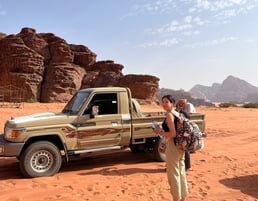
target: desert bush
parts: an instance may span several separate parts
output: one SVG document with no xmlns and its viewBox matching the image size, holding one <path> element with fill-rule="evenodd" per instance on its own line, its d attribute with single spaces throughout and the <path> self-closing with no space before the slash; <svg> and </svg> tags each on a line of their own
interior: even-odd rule
<svg viewBox="0 0 258 201">
<path fill-rule="evenodd" d="M 221 103 L 220 102 L 219 107 L 222 108 L 235 107 L 239 107 L 235 104 L 231 103 Z"/>
<path fill-rule="evenodd" d="M 247 103 L 241 106 L 244 108 L 258 108 L 258 102 L 249 102 L 251 103 Z"/>
<path fill-rule="evenodd" d="M 25 102 L 30 103 L 37 103 L 39 101 L 35 98 L 30 98 L 32 99 L 29 99 Z"/>
</svg>

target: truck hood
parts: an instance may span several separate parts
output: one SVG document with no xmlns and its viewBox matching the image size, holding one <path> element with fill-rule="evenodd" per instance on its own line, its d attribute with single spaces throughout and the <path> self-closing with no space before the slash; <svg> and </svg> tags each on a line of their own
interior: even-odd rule
<svg viewBox="0 0 258 201">
<path fill-rule="evenodd" d="M 9 120 L 7 120 L 6 125 L 10 127 L 31 127 L 40 125 L 42 126 L 46 125 L 63 124 L 72 122 L 74 120 L 75 116 L 69 116 L 65 114 L 61 113 L 46 112 L 44 113 L 39 113 L 26 116 L 24 116 L 13 118 Z"/>
</svg>

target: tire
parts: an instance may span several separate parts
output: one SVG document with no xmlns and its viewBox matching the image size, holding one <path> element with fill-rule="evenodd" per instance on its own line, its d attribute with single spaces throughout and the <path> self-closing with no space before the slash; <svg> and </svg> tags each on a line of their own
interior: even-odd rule
<svg viewBox="0 0 258 201">
<path fill-rule="evenodd" d="M 166 161 L 166 157 L 165 153 L 160 150 L 160 146 L 161 146 L 165 145 L 162 143 L 165 143 L 165 139 L 164 137 L 160 137 L 154 142 L 153 153 L 154 159 L 159 162 L 164 162 Z"/>
<path fill-rule="evenodd" d="M 141 153 L 145 152 L 145 149 L 144 144 L 137 144 L 133 145 L 130 145 L 130 150 L 134 153 Z"/>
<path fill-rule="evenodd" d="M 24 177 L 31 177 L 29 178 L 37 177 L 41 177 L 52 176 L 58 172 L 60 168 L 62 163 L 62 159 L 60 151 L 57 146 L 52 143 L 48 141 L 40 141 L 33 143 L 26 148 L 22 153 L 19 164 L 20 170 Z"/>
</svg>

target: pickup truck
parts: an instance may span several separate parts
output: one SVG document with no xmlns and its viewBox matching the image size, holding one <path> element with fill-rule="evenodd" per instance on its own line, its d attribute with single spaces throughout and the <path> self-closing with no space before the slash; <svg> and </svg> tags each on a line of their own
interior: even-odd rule
<svg viewBox="0 0 258 201">
<path fill-rule="evenodd" d="M 74 155 L 87 154 L 111 150 L 130 148 L 132 152 L 151 152 L 157 161 L 165 161 L 165 155 L 159 151 L 159 145 L 164 139 L 154 134 L 151 127 L 153 120 L 161 124 L 165 117 L 164 112 L 146 113 L 141 112 L 140 106 L 136 99 L 132 98 L 130 89 L 121 87 L 103 87 L 101 88 L 94 88 L 82 89 L 75 94 L 60 113 L 47 112 L 14 118 L 6 121 L 4 128 L 4 133 L 0 135 L 0 157 L 16 157 L 19 161 L 19 168 L 24 177 L 35 177 L 52 176 L 58 172 L 62 164 L 63 160 L 68 162 L 70 157 Z M 205 127 L 204 114 L 195 114 L 191 117 L 203 131 Z"/>
</svg>

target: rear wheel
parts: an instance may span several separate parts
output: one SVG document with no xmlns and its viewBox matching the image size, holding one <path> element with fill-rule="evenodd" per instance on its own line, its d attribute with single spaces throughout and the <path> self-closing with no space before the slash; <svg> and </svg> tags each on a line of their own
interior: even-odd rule
<svg viewBox="0 0 258 201">
<path fill-rule="evenodd" d="M 145 152 L 145 148 L 144 144 L 132 144 L 134 145 L 130 145 L 130 150 L 134 153 L 141 153 Z"/>
<path fill-rule="evenodd" d="M 165 137 L 159 137 L 154 143 L 153 151 L 153 155 L 156 161 L 160 162 L 164 162 L 166 161 L 165 148 Z"/>
<path fill-rule="evenodd" d="M 21 172 L 25 177 L 37 177 L 52 176 L 59 171 L 60 168 L 62 163 L 62 159 L 60 151 L 57 146 L 52 143 L 48 141 L 40 141 L 32 144 L 27 147 L 23 152 L 20 158 L 20 162 L 19 164 Z"/>
</svg>

